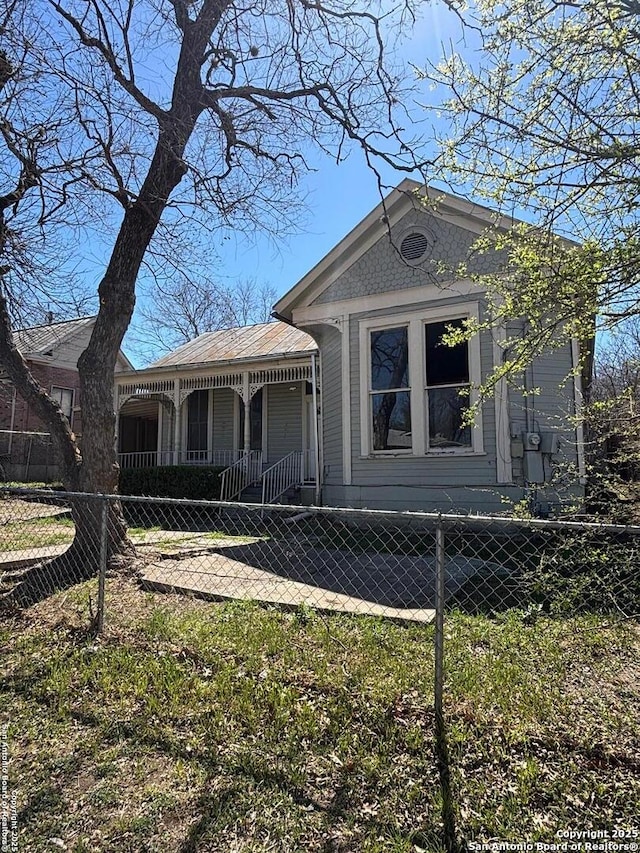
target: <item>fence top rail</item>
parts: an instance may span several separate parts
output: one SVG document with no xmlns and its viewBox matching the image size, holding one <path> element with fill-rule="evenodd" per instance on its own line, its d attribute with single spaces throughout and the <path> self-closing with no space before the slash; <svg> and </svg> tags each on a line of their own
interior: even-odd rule
<svg viewBox="0 0 640 853">
<path fill-rule="evenodd" d="M 4 495 L 27 496 L 63 500 L 73 499 L 102 500 L 113 502 L 141 503 L 228 509 L 243 509 L 254 513 L 267 509 L 272 512 L 288 514 L 292 513 L 307 517 L 314 515 L 339 515 L 347 518 L 386 519 L 400 523 L 415 521 L 427 523 L 447 529 L 458 527 L 475 527 L 482 529 L 494 526 L 510 529 L 524 529 L 606 532 L 625 534 L 640 535 L 640 525 L 620 525 L 607 523 L 537 519 L 522 519 L 503 516 L 492 516 L 364 509 L 344 507 L 304 506 L 270 504 L 266 505 L 233 501 L 203 500 L 95 493 L 60 491 L 4 486 L 0 485 L 0 498 Z"/>
</svg>

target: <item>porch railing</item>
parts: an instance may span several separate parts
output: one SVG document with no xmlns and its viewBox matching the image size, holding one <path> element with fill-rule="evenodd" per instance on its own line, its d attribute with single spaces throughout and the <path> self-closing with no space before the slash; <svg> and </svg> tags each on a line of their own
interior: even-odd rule
<svg viewBox="0 0 640 853">
<path fill-rule="evenodd" d="M 232 465 L 243 456 L 243 452 L 236 450 L 219 450 L 203 451 L 183 450 L 178 453 L 179 464 L 208 465 L 219 467 L 227 467 Z"/>
<path fill-rule="evenodd" d="M 164 466 L 170 466 L 175 464 L 186 465 L 209 465 L 217 467 L 227 467 L 235 463 L 242 455 L 242 451 L 187 451 L 183 450 L 176 453 L 170 450 L 163 451 L 151 451 L 124 453 L 118 453 L 118 459 L 121 468 L 142 468 Z"/>
<path fill-rule="evenodd" d="M 260 480 L 262 472 L 262 451 L 253 451 L 243 456 L 222 472 L 220 498 L 223 502 L 236 499 L 244 489 Z"/>
<path fill-rule="evenodd" d="M 118 461 L 121 469 L 144 468 L 164 466 L 173 464 L 173 453 L 170 451 L 145 451 L 141 452 L 118 453 Z"/>
<path fill-rule="evenodd" d="M 293 451 L 263 472 L 262 477 L 262 504 L 274 502 L 290 488 L 304 481 L 304 451 Z"/>
</svg>

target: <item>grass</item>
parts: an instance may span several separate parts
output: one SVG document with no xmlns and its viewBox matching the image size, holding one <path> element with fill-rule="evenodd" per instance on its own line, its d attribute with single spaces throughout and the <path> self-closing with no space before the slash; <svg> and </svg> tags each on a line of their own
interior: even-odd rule
<svg viewBox="0 0 640 853">
<path fill-rule="evenodd" d="M 106 636 L 96 641 L 86 635 L 88 601 L 95 600 L 95 584 L 85 584 L 32 608 L 25 616 L 0 626 L 0 644 L 6 652 L 0 664 L 0 716 L 9 723 L 10 787 L 18 789 L 20 849 L 45 852 L 58 837 L 70 851 L 181 851 L 292 851 L 395 853 L 440 850 L 440 794 L 432 744 L 433 628 L 404 626 L 364 617 L 320 617 L 307 607 L 288 613 L 249 604 L 214 604 L 145 593 L 127 581 L 109 579 Z M 623 623 L 605 628 L 594 618 L 529 622 L 515 610 L 497 620 L 454 614 L 446 621 L 447 679 L 445 702 L 450 742 L 451 768 L 459 832 L 468 840 L 554 841 L 558 829 L 634 827 L 640 803 L 637 710 L 640 693 L 639 635 L 636 626 Z"/>
<path fill-rule="evenodd" d="M 0 552 L 23 551 L 61 545 L 70 545 L 74 537 L 75 527 L 72 519 L 62 516 L 47 516 L 2 523 L 1 529 Z M 187 546 L 191 542 L 201 546 L 211 542 L 230 540 L 236 544 L 250 544 L 258 540 L 255 536 L 237 536 L 218 531 L 197 531 L 178 533 L 155 526 L 129 528 L 128 534 L 135 544 L 152 543 L 157 546 Z"/>
<path fill-rule="evenodd" d="M 48 516 L 39 518 L 26 519 L 22 521 L 5 523 L 2 526 L 2 538 L 0 542 L 0 553 L 12 551 L 21 551 L 67 544 L 72 542 L 75 529 L 72 519 L 58 516 Z"/>
</svg>

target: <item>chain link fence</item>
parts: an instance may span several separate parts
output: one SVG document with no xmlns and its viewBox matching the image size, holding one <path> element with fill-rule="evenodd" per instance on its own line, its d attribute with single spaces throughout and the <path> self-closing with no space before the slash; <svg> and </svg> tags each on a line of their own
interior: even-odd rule
<svg viewBox="0 0 640 853">
<path fill-rule="evenodd" d="M 459 757 L 453 763 L 446 728 L 464 724 L 466 710 L 458 708 L 452 686 L 464 673 L 455 634 L 466 619 L 510 620 L 517 613 L 518 624 L 535 627 L 542 620 L 588 614 L 605 622 L 630 621 L 640 614 L 640 528 L 594 523 L 389 512 L 330 508 L 278 506 L 2 489 L 0 493 L 0 590 L 6 608 L 21 608 L 79 580 L 94 584 L 87 605 L 93 633 L 108 632 L 111 608 L 118 609 L 116 578 L 124 574 L 146 592 L 179 594 L 188 599 L 248 601 L 286 609 L 389 619 L 433 632 L 434 731 L 441 790 L 444 849 L 460 850 L 458 823 L 465 818 L 457 804 L 468 781 L 450 768 L 465 765 Z M 497 654 L 478 626 L 484 622 L 473 622 L 476 639 L 470 653 L 496 667 Z M 512 653 L 528 654 L 515 638 Z"/>
<path fill-rule="evenodd" d="M 55 449 L 49 433 L 7 430 L 0 430 L 0 480 L 20 482 L 51 482 L 59 476 L 59 466 L 55 453 Z"/>
<path fill-rule="evenodd" d="M 388 617 L 428 623 L 435 621 L 436 611 L 493 615 L 515 608 L 531 613 L 612 613 L 628 616 L 637 612 L 640 599 L 639 528 L 600 523 L 409 513 L 280 505 L 262 505 L 122 496 L 107 496 L 4 488 L 0 490 L 1 556 L 5 595 L 11 592 L 10 584 L 27 586 L 34 600 L 53 591 L 68 576 L 84 579 L 98 575 L 98 567 L 133 559 L 135 576 L 144 588 L 183 593 L 204 598 L 248 600 L 289 607 L 307 606 L 324 611 Z"/>
</svg>

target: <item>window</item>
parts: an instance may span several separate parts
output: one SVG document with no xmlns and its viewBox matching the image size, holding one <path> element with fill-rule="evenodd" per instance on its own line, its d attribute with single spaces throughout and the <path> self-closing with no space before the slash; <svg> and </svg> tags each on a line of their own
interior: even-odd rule
<svg viewBox="0 0 640 853">
<path fill-rule="evenodd" d="M 462 423 L 469 404 L 470 387 L 468 342 L 463 342 L 452 347 L 443 344 L 442 338 L 450 328 L 462 328 L 463 319 L 425 324 L 425 371 L 426 381 L 425 390 L 428 428 L 427 435 L 427 445 L 430 450 L 472 447 L 471 427 Z"/>
<path fill-rule="evenodd" d="M 209 393 L 207 389 L 190 392 L 188 399 L 187 426 L 187 460 L 192 461 L 203 458 L 208 449 L 208 421 Z"/>
<path fill-rule="evenodd" d="M 408 351 L 408 326 L 371 331 L 370 343 L 371 377 L 370 397 L 371 403 L 372 447 L 373 451 L 402 450 L 410 450 L 412 445 Z"/>
<path fill-rule="evenodd" d="M 60 387 L 52 386 L 51 391 L 51 398 L 58 403 L 63 412 L 70 424 L 72 420 L 74 399 L 74 390 Z"/>
<path fill-rule="evenodd" d="M 476 401 L 476 390 L 481 380 L 479 335 L 450 348 L 441 341 L 448 329 L 459 327 L 470 317 L 478 318 L 478 304 L 474 303 L 456 308 L 436 307 L 427 312 L 404 314 L 384 319 L 367 319 L 360 321 L 361 455 L 451 455 L 483 452 L 482 419 L 479 413 L 474 425 L 464 423 L 465 411 Z"/>
</svg>

